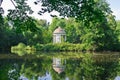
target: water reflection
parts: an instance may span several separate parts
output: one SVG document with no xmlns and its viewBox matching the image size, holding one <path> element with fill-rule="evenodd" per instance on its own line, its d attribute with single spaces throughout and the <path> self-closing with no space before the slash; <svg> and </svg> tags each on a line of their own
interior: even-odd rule
<svg viewBox="0 0 120 80">
<path fill-rule="evenodd" d="M 66 60 L 64 60 L 60 58 L 53 58 L 53 69 L 59 74 L 63 72 L 65 68 Z"/>
<path fill-rule="evenodd" d="M 30 80 L 32 79 L 33 80 L 52 80 L 50 73 L 46 73 L 46 75 L 44 76 L 39 76 L 37 77 L 39 78 L 35 79 L 34 75 Z M 20 80 L 29 80 L 27 77 L 26 78 L 24 74 L 20 76 L 19 79 Z"/>
<path fill-rule="evenodd" d="M 120 76 L 117 76 L 117 78 L 116 76 L 114 80 L 120 80 Z"/>
<path fill-rule="evenodd" d="M 37 55 L 31 55 L 34 56 L 33 58 L 29 57 L 29 58 L 26 56 L 22 58 L 19 58 L 18 56 L 15 58 L 0 58 L 0 80 L 119 80 L 120 72 L 120 60 L 118 56 L 116 57 L 115 57 L 116 55 L 109 58 L 114 58 L 114 61 L 110 61 L 110 60 L 113 60 L 108 58 L 109 61 L 106 61 L 107 59 L 107 58 L 106 57 L 102 56 L 102 58 L 99 54 L 99 56 L 91 54 L 82 54 L 76 53 L 72 55 L 72 53 L 69 53 L 69 55 L 73 56 L 77 55 L 77 57 L 71 57 L 65 56 L 64 58 L 64 54 L 59 54 L 61 55 L 56 54 L 52 55 L 45 54 L 44 55 L 46 55 L 42 57 Z M 99 58 L 100 56 L 100 61 L 98 60 Z M 39 55 L 43 55 L 44 54 L 41 54 Z M 106 58 L 106 60 L 105 59 L 103 58 Z M 78 57 L 79 56 L 81 57 Z"/>
</svg>

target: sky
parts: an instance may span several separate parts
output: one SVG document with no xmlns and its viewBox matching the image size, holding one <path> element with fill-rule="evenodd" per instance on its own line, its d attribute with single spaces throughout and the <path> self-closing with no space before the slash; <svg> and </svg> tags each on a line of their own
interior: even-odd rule
<svg viewBox="0 0 120 80">
<path fill-rule="evenodd" d="M 107 0 L 107 1 L 110 5 L 111 10 L 113 11 L 113 15 L 117 16 L 116 17 L 116 20 L 120 20 L 120 0 Z"/>
<path fill-rule="evenodd" d="M 36 0 L 28 0 L 28 4 L 33 8 L 31 9 L 35 12 L 30 16 L 33 16 L 38 19 L 45 19 L 49 22 L 51 22 L 52 19 L 49 13 L 46 13 L 43 15 L 42 16 L 37 14 L 41 7 L 41 4 L 37 5 L 34 4 L 34 1 Z M 117 17 L 114 19 L 119 20 L 120 20 L 120 0 L 107 0 L 107 1 L 110 5 L 111 10 L 113 11 L 113 15 L 114 15 Z M 14 7 L 11 1 L 9 0 L 3 0 L 3 2 L 1 6 L 2 6 L 5 12 L 3 15 L 7 15 L 7 10 L 10 9 L 14 9 Z M 53 14 L 59 14 L 57 12 L 53 12 Z"/>
</svg>

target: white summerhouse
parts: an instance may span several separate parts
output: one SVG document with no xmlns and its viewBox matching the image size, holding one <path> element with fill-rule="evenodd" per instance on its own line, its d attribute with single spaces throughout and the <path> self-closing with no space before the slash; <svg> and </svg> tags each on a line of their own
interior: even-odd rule
<svg viewBox="0 0 120 80">
<path fill-rule="evenodd" d="M 65 30 L 60 27 L 59 27 L 56 29 L 55 30 L 53 33 L 53 43 L 59 43 L 67 41 L 66 40 L 66 34 Z"/>
</svg>

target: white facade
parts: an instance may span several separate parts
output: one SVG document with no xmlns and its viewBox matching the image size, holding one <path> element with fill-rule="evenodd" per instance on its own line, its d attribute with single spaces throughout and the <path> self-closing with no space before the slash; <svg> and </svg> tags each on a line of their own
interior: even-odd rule
<svg viewBox="0 0 120 80">
<path fill-rule="evenodd" d="M 58 27 L 53 33 L 53 43 L 59 43 L 67 41 L 66 40 L 66 34 L 64 30 L 60 27 Z"/>
</svg>

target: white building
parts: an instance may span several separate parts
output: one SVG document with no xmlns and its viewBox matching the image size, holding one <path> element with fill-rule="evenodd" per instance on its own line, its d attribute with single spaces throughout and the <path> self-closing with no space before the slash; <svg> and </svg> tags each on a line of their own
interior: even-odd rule
<svg viewBox="0 0 120 80">
<path fill-rule="evenodd" d="M 60 27 L 59 27 L 56 29 L 55 30 L 53 33 L 53 43 L 59 43 L 67 41 L 66 40 L 66 34 L 65 30 Z"/>
</svg>

